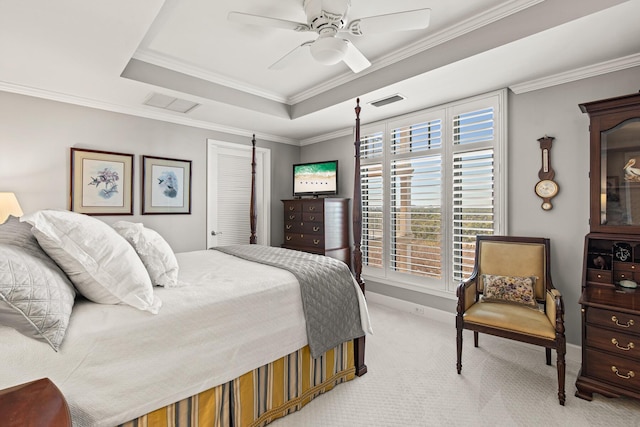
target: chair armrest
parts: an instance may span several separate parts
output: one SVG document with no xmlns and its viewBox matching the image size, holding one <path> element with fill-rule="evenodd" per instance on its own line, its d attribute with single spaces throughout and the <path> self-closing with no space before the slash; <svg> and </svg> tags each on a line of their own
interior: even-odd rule
<svg viewBox="0 0 640 427">
<path fill-rule="evenodd" d="M 545 311 L 548 318 L 552 325 L 554 325 L 556 332 L 564 333 L 564 306 L 562 296 L 559 290 L 552 288 L 547 290 L 546 296 Z"/>
<path fill-rule="evenodd" d="M 462 314 L 471 306 L 476 303 L 477 287 L 477 275 L 473 275 L 467 279 L 459 284 L 456 291 L 456 294 L 458 298 L 458 307 L 457 305 L 458 314 Z"/>
</svg>

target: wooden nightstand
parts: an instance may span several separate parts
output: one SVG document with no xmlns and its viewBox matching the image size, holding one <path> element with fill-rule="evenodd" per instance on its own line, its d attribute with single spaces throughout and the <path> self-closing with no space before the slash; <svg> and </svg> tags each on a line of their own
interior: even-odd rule
<svg viewBox="0 0 640 427">
<path fill-rule="evenodd" d="M 3 426 L 10 427 L 70 427 L 72 423 L 68 406 L 64 397 L 58 388 L 47 378 L 37 380 L 12 387 L 0 391 L 0 418 Z"/>
</svg>

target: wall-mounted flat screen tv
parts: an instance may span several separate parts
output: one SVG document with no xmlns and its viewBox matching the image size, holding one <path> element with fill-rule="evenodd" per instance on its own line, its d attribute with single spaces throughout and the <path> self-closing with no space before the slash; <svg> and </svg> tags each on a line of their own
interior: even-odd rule
<svg viewBox="0 0 640 427">
<path fill-rule="evenodd" d="M 336 195 L 338 190 L 338 160 L 297 164 L 293 165 L 293 190 L 294 196 L 305 196 Z"/>
</svg>

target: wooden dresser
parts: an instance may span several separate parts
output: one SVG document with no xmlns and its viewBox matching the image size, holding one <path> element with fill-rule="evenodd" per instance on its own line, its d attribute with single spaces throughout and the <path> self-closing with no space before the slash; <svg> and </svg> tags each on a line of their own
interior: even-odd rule
<svg viewBox="0 0 640 427">
<path fill-rule="evenodd" d="M 582 307 L 582 367 L 576 382 L 576 396 L 591 401 L 595 392 L 610 397 L 626 396 L 640 399 L 640 173 L 640 138 L 640 93 L 583 104 L 579 107 L 590 116 L 590 233 L 585 237 L 583 263 L 582 292 L 579 302 Z"/>
<path fill-rule="evenodd" d="M 284 242 L 281 247 L 329 256 L 341 260 L 350 266 L 349 215 L 349 207 L 350 199 L 344 198 L 317 198 L 313 199 L 303 199 L 283 200 L 284 208 Z"/>
</svg>

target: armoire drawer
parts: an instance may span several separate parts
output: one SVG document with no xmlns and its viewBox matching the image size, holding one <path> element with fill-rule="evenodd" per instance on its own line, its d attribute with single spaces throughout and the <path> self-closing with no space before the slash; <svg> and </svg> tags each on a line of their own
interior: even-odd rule
<svg viewBox="0 0 640 427">
<path fill-rule="evenodd" d="M 623 332 L 587 325 L 586 332 L 586 346 L 597 348 L 611 353 L 617 355 L 636 359 L 640 365 L 640 336 L 629 334 Z"/>
<path fill-rule="evenodd" d="M 591 268 L 587 270 L 587 280 L 591 282 L 602 283 L 608 284 L 612 283 L 612 275 L 611 270 L 591 269 Z"/>
<path fill-rule="evenodd" d="M 587 310 L 586 319 L 587 323 L 630 333 L 640 334 L 640 316 L 631 314 L 596 308 L 590 308 Z"/>
<path fill-rule="evenodd" d="M 590 349 L 585 350 L 586 358 L 583 362 L 585 369 L 589 377 L 593 377 L 617 386 L 632 390 L 636 390 L 640 389 L 640 372 L 638 372 L 639 363 L 637 361 Z"/>
</svg>

